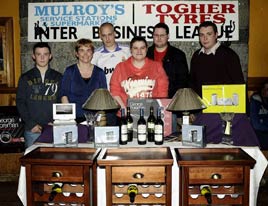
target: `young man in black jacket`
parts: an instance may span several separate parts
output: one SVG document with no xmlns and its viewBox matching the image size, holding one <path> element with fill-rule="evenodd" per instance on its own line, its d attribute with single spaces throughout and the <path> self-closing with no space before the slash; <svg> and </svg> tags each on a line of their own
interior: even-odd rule
<svg viewBox="0 0 268 206">
<path fill-rule="evenodd" d="M 59 92 L 62 78 L 62 74 L 55 70 L 49 67 L 49 63 L 52 58 L 51 49 L 47 43 L 43 42 L 39 42 L 34 45 L 32 57 L 35 62 L 35 66 L 31 69 L 20 76 L 16 97 L 16 105 L 21 117 L 25 123 L 25 130 L 24 134 L 25 140 L 25 146 L 28 147 L 32 145 L 40 135 L 43 127 L 53 121 L 53 117 L 52 104 L 59 101 Z"/>
<path fill-rule="evenodd" d="M 189 74 L 187 61 L 185 53 L 181 50 L 175 47 L 170 45 L 168 41 L 169 37 L 169 27 L 164 23 L 159 23 L 154 26 L 153 35 L 153 45 L 148 48 L 147 57 L 156 61 L 162 62 L 164 68 L 169 79 L 168 98 L 172 98 L 173 96 L 179 88 L 183 88 L 188 87 Z"/>
</svg>

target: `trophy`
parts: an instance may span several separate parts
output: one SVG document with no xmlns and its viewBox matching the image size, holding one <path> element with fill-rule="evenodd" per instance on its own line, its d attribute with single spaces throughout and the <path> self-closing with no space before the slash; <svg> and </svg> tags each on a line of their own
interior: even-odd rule
<svg viewBox="0 0 268 206">
<path fill-rule="evenodd" d="M 232 145 L 233 144 L 232 131 L 232 121 L 235 115 L 235 113 L 229 112 L 223 112 L 219 114 L 221 115 L 220 116 L 222 121 L 222 144 Z"/>
</svg>

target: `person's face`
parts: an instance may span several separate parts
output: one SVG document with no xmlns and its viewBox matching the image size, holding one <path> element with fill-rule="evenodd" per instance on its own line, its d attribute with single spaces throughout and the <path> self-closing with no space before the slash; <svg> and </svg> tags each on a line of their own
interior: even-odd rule
<svg viewBox="0 0 268 206">
<path fill-rule="evenodd" d="M 165 29 L 161 28 L 156 28 L 153 34 L 153 41 L 156 47 L 158 48 L 162 48 L 167 46 L 168 38 L 169 40 L 169 35 L 167 34 Z"/>
<path fill-rule="evenodd" d="M 76 55 L 79 61 L 85 63 L 90 63 L 92 59 L 93 55 L 93 53 L 92 48 L 88 45 L 82 45 L 82 47 L 81 45 L 76 53 Z"/>
<path fill-rule="evenodd" d="M 47 67 L 50 60 L 52 56 L 50 53 L 48 48 L 44 47 L 42 48 L 36 48 L 34 54 L 33 53 L 32 57 L 35 61 L 37 67 Z"/>
<path fill-rule="evenodd" d="M 147 50 L 146 44 L 142 41 L 137 41 L 133 43 L 131 50 L 132 57 L 136 60 L 144 60 L 146 56 Z"/>
<path fill-rule="evenodd" d="M 110 48 L 115 46 L 115 33 L 112 27 L 107 25 L 107 26 L 102 27 L 100 31 L 100 37 L 103 43 L 106 48 Z"/>
<path fill-rule="evenodd" d="M 201 27 L 199 33 L 199 38 L 201 45 L 206 49 L 204 50 L 208 50 L 210 49 L 216 44 L 217 40 L 218 33 L 215 33 L 212 26 L 207 26 L 209 27 Z"/>
</svg>

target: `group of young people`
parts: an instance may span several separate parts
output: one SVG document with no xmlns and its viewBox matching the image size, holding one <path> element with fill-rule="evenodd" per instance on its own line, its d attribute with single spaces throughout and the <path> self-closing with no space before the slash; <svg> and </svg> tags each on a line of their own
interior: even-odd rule
<svg viewBox="0 0 268 206">
<path fill-rule="evenodd" d="M 199 37 L 201 48 L 194 52 L 189 69 L 188 66 L 185 53 L 181 50 L 173 46 L 169 42 L 169 27 L 164 23 L 159 23 L 155 25 L 153 32 L 153 44 L 149 48 L 145 38 L 138 36 L 132 38 L 129 47 L 117 43 L 115 39 L 116 34 L 114 30 L 114 26 L 110 23 L 103 23 L 100 27 L 100 37 L 104 45 L 95 50 L 92 40 L 86 39 L 80 39 L 76 42 L 75 49 L 75 54 L 77 59 L 77 63 L 67 67 L 62 76 L 62 74 L 50 68 L 49 63 L 52 57 L 51 50 L 47 43 L 40 42 L 34 45 L 32 57 L 35 62 L 35 67 L 21 75 L 18 86 L 17 95 L 17 107 L 20 114 L 25 123 L 25 135 L 26 147 L 30 146 L 39 136 L 44 125 L 52 123 L 52 103 L 56 102 L 71 103 L 76 103 L 77 122 L 83 121 L 85 112 L 82 107 L 83 104 L 94 90 L 98 88 L 107 88 L 122 108 L 127 107 L 127 98 L 172 98 L 179 88 L 192 87 L 202 98 L 202 85 L 207 84 L 241 84 L 245 83 L 239 58 L 237 54 L 230 48 L 222 44 L 217 40 L 218 34 L 216 25 L 210 21 L 205 21 L 199 25 Z"/>
</svg>

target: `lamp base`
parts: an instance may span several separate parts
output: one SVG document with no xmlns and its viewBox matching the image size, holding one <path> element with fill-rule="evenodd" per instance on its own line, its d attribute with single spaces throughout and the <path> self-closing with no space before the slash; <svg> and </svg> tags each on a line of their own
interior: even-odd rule
<svg viewBox="0 0 268 206">
<path fill-rule="evenodd" d="M 105 111 L 99 111 L 98 114 L 97 126 L 106 126 L 107 124 L 107 119 Z"/>
</svg>

